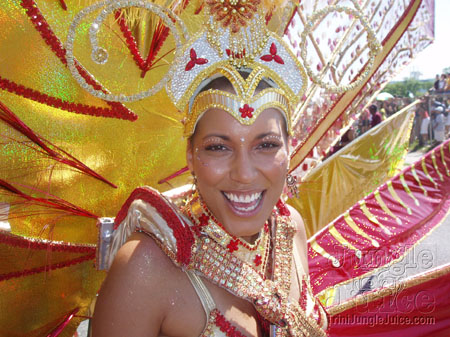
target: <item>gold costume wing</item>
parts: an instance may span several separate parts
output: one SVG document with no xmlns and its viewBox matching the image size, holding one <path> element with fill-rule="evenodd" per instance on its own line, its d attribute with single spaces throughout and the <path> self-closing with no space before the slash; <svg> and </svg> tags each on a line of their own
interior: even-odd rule
<svg viewBox="0 0 450 337">
<path fill-rule="evenodd" d="M 177 20 L 169 14 L 151 14 L 144 10 L 114 10 L 98 31 L 98 49 L 92 51 L 90 38 L 91 24 L 100 11 L 86 11 L 102 1 L 86 0 L 7 0 L 0 3 L 0 134 L 1 138 L 0 165 L 0 223 L 6 231 L 0 232 L 0 293 L 0 311 L 9 313 L 0 317 L 0 334 L 22 336 L 71 335 L 78 322 L 88 315 L 88 307 L 105 274 L 94 269 L 94 254 L 97 237 L 96 221 L 98 217 L 115 215 L 135 186 L 149 185 L 164 190 L 190 182 L 185 173 L 185 144 L 181 114 L 173 106 L 164 90 L 136 102 L 112 103 L 91 94 L 91 90 L 127 95 L 145 92 L 162 81 L 169 70 L 176 50 L 176 42 L 195 32 L 203 21 L 198 19 L 204 5 L 201 1 L 155 1 L 145 6 L 162 5 L 168 7 L 186 23 L 185 27 L 169 23 Z M 295 115 L 296 136 L 293 141 L 292 169 L 298 169 L 307 157 L 319 153 L 319 159 L 395 71 L 431 41 L 432 33 L 429 29 L 432 11 L 427 2 L 414 0 L 394 3 L 387 1 L 302 1 L 299 8 L 288 6 L 286 10 L 271 12 L 270 22 L 292 47 L 302 62 L 309 63 L 310 74 L 327 84 L 347 88 L 344 92 L 311 83 Z M 372 52 L 379 48 L 363 28 L 361 17 L 352 15 L 359 8 L 373 29 L 382 48 L 373 57 L 374 67 L 368 67 Z M 309 16 L 321 9 L 324 16 Z M 309 34 L 301 35 L 307 26 Z M 302 59 L 302 49 L 308 52 Z M 73 42 L 71 34 L 78 36 Z M 78 82 L 84 82 L 85 90 Z M 77 26 L 71 24 L 79 19 Z"/>
</svg>

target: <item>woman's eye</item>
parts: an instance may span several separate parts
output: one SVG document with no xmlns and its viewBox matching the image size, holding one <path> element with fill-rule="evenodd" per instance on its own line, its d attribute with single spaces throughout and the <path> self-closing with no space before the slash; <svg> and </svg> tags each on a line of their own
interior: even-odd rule
<svg viewBox="0 0 450 337">
<path fill-rule="evenodd" d="M 273 142 L 264 142 L 259 145 L 258 144 L 258 148 L 263 149 L 275 149 L 280 147 L 280 144 Z"/>
<path fill-rule="evenodd" d="M 220 144 L 213 144 L 205 147 L 205 150 L 208 151 L 217 152 L 222 151 L 226 151 L 227 149 L 224 145 Z"/>
</svg>

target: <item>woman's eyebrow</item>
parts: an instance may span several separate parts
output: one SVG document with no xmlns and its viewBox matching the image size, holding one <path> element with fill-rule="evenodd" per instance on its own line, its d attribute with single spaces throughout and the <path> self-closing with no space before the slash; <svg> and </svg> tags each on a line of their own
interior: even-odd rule
<svg viewBox="0 0 450 337">
<path fill-rule="evenodd" d="M 230 137 L 226 135 L 222 134 L 208 134 L 204 136 L 203 139 L 212 138 L 210 137 L 215 137 L 220 138 L 226 141 L 229 141 L 230 139 Z"/>
<path fill-rule="evenodd" d="M 274 136 L 280 138 L 281 138 L 281 135 L 277 133 L 273 132 L 266 132 L 268 133 L 263 133 L 257 136 L 256 139 L 262 139 L 268 136 Z"/>
</svg>

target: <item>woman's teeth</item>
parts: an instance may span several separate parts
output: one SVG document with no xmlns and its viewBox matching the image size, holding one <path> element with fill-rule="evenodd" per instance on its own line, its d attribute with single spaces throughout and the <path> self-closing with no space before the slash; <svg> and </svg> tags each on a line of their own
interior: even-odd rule
<svg viewBox="0 0 450 337">
<path fill-rule="evenodd" d="M 258 203 L 255 204 L 255 205 L 248 207 L 242 207 L 234 206 L 238 211 L 245 212 L 253 211 L 258 205 Z"/>
<path fill-rule="evenodd" d="M 224 192 L 224 194 L 231 204 L 234 209 L 240 212 L 250 212 L 256 209 L 260 203 L 262 196 L 263 192 L 260 192 L 248 194 L 239 194 Z"/>
<path fill-rule="evenodd" d="M 238 203 L 251 203 L 260 198 L 262 194 L 262 192 L 244 195 L 244 194 L 237 195 L 232 193 L 228 193 L 224 192 L 225 195 L 230 201 Z"/>
</svg>

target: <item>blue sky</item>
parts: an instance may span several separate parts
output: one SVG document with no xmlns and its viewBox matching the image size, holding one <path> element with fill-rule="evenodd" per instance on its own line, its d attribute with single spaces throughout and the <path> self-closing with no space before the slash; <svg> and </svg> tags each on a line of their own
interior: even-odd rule
<svg viewBox="0 0 450 337">
<path fill-rule="evenodd" d="M 405 69 L 394 78 L 394 80 L 402 80 L 406 77 L 409 77 L 410 71 L 419 71 L 423 74 L 420 79 L 425 79 L 434 78 L 436 74 L 440 74 L 443 68 L 450 66 L 450 0 L 435 0 L 435 42 L 429 46 L 416 56 L 416 57 Z"/>
</svg>

